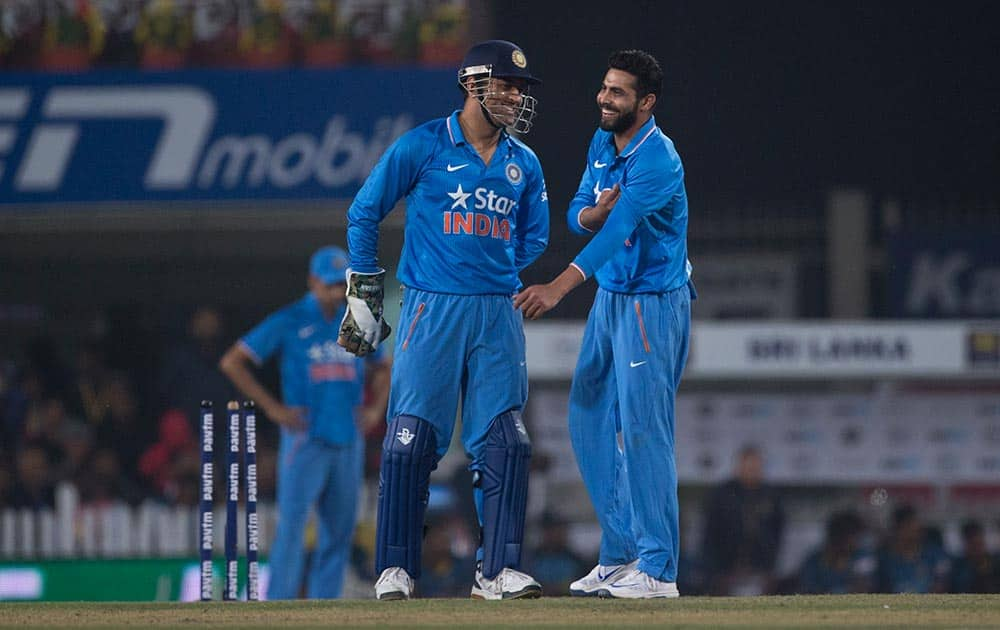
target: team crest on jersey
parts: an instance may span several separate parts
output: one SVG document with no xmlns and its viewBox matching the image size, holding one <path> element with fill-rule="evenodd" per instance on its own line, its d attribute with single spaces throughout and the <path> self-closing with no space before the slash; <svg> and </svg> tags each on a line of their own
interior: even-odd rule
<svg viewBox="0 0 1000 630">
<path fill-rule="evenodd" d="M 508 180 L 512 185 L 518 185 L 522 180 L 523 174 L 519 166 L 514 163 L 509 163 L 505 169 L 505 173 Z"/>
<path fill-rule="evenodd" d="M 525 56 L 521 50 L 515 49 L 512 53 L 512 60 L 515 65 L 520 68 L 525 68 L 527 64 Z"/>
</svg>

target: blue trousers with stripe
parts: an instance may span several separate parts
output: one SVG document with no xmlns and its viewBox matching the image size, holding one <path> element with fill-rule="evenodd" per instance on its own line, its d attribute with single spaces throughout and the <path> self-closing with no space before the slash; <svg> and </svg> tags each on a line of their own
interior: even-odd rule
<svg viewBox="0 0 1000 630">
<path fill-rule="evenodd" d="M 522 317 L 520 311 L 514 310 L 511 296 L 489 295 L 449 295 L 406 288 L 393 360 L 388 418 L 403 414 L 419 417 L 431 423 L 436 433 L 439 458 L 445 454 L 451 441 L 459 402 L 462 410 L 462 442 L 475 467 L 484 452 L 487 432 L 493 418 L 512 409 L 522 410 L 526 401 L 528 390 Z"/>
<path fill-rule="evenodd" d="M 311 599 L 340 598 L 354 533 L 358 493 L 363 474 L 363 441 L 358 437 L 348 444 L 334 445 L 308 435 L 283 428 L 279 448 L 277 500 L 278 520 L 270 555 L 271 575 L 267 593 L 268 599 L 293 599 L 299 597 L 305 566 L 305 532 L 311 509 L 316 513 L 317 539 L 307 581 L 306 596 Z"/>
<path fill-rule="evenodd" d="M 638 558 L 640 570 L 661 581 L 676 582 L 679 550 L 679 530 L 676 469 L 674 454 L 675 397 L 689 349 L 691 288 L 687 285 L 662 294 L 622 294 L 599 289 L 588 319 L 570 393 L 569 430 L 576 459 L 602 529 L 599 564 L 624 564 Z"/>
</svg>

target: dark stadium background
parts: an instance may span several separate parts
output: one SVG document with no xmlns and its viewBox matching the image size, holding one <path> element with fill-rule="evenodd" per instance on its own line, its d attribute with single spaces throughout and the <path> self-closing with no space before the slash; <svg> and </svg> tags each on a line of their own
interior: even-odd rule
<svg viewBox="0 0 1000 630">
<path fill-rule="evenodd" d="M 537 123 L 526 140 L 542 159 L 552 211 L 550 248 L 521 277 L 527 285 L 556 275 L 585 243 L 565 228 L 564 211 L 577 186 L 597 117 L 594 99 L 611 50 L 632 47 L 650 50 L 665 66 L 664 92 L 655 114 L 683 158 L 690 205 L 689 250 L 701 296 L 694 306 L 695 330 L 760 323 L 776 336 L 786 331 L 793 341 L 842 324 L 877 339 L 869 362 L 842 376 L 822 371 L 794 374 L 690 365 L 680 393 L 692 423 L 752 421 L 794 397 L 805 428 L 782 433 L 779 448 L 807 446 L 783 469 L 776 485 L 800 527 L 787 543 L 803 554 L 821 534 L 828 513 L 845 505 L 861 513 L 873 542 L 890 532 L 895 509 L 913 504 L 930 532 L 956 541 L 965 518 L 985 525 L 993 558 L 1000 547 L 1000 486 L 981 475 L 971 484 L 927 482 L 927 469 L 912 477 L 788 481 L 791 465 L 815 466 L 829 448 L 866 443 L 874 456 L 910 439 L 923 439 L 937 466 L 957 466 L 1000 443 L 1000 323 L 1000 54 L 997 43 L 1000 3 L 973 0 L 948 3 L 833 1 L 578 2 L 491 0 L 453 0 L 468 11 L 468 41 L 496 36 L 522 45 L 534 73 L 541 77 Z M 349 196 L 296 193 L 293 199 L 216 197 L 114 201 L 115 173 L 108 173 L 107 200 L 24 203 L 10 187 L 14 167 L 8 150 L 0 178 L 0 401 L 25 366 L 41 367 L 51 379 L 68 375 L 80 353 L 98 339 L 110 367 L 127 374 L 146 420 L 160 416 L 158 373 L 170 352 L 184 342 L 189 315 L 198 307 L 217 307 L 224 316 L 226 345 L 268 313 L 304 293 L 307 256 L 322 244 L 344 241 Z M 560 330 L 537 333 L 544 374 L 533 381 L 527 421 L 539 444 L 564 448 L 535 458 L 543 474 L 575 471 L 562 432 L 569 375 L 564 366 L 596 287 L 591 283 L 575 291 L 546 318 Z M 888 352 L 880 343 L 899 332 L 908 344 L 952 325 L 961 330 L 960 367 L 942 376 L 876 372 Z M 550 505 L 543 515 L 593 543 L 595 531 L 583 488 L 566 482 L 535 494 Z M 706 477 L 682 478 L 682 517 L 690 530 L 700 526 L 706 495 L 732 468 L 719 451 L 698 458 Z M 907 302 L 920 257 L 939 262 L 956 255 L 967 264 L 934 299 L 914 305 Z M 809 449 L 809 436 L 858 400 L 891 407 L 837 433 L 835 443 Z M 382 226 L 381 257 L 392 268 L 403 241 L 401 209 Z M 402 112 L 415 104 L 389 87 L 352 95 L 351 113 L 364 112 L 394 95 Z M 19 84 L 33 69 L 0 64 L 0 90 Z M 413 69 L 412 59 L 366 60 L 360 69 Z M 889 417 L 897 423 L 884 442 L 866 441 Z M 440 90 L 461 101 L 447 74 L 439 74 Z M 975 458 L 980 474 L 1000 460 L 987 454 Z M 970 418 L 988 428 L 976 434 L 963 423 Z M 286 113 L 277 107 L 260 117 L 281 120 Z M 564 344 L 550 355 L 547 338 Z M 462 501 L 443 489 L 440 501 Z M 2 443 L 0 454 L 11 455 L 12 443 Z M 101 575 L 119 570 L 108 563 Z M 264 374 L 274 384 L 273 365 Z"/>
</svg>

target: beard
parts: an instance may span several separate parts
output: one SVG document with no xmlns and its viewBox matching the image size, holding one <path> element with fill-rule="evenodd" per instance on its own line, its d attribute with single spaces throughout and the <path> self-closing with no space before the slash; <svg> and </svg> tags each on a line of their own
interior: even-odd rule
<svg viewBox="0 0 1000 630">
<path fill-rule="evenodd" d="M 630 128 L 635 122 L 637 118 L 638 103 L 635 108 L 624 111 L 619 111 L 617 117 L 607 120 L 600 118 L 599 126 L 602 130 L 614 133 L 620 133 Z"/>
</svg>

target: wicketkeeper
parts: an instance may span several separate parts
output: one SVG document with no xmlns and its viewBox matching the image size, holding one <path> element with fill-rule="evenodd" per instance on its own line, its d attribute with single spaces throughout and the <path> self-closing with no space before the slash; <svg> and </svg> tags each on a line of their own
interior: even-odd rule
<svg viewBox="0 0 1000 630">
<path fill-rule="evenodd" d="M 376 562 L 380 576 L 374 588 L 379 599 L 409 599 L 421 572 L 421 541 L 430 474 L 450 444 L 459 402 L 462 410 L 462 443 L 471 462 L 474 494 L 482 534 L 471 596 L 488 600 L 539 596 L 542 588 L 533 578 L 519 571 L 531 447 L 521 416 L 528 394 L 522 316 L 513 307 L 512 296 L 520 286 L 518 273 L 537 258 L 548 244 L 549 211 L 542 169 L 534 152 L 508 132 L 526 133 L 531 127 L 536 100 L 528 92 L 539 81 L 530 73 L 524 51 L 510 42 L 495 40 L 474 45 L 465 56 L 457 77 L 465 99 L 462 109 L 409 131 L 385 152 L 350 207 L 348 234 L 351 268 L 347 271 L 349 312 L 342 325 L 339 343 L 360 356 L 378 347 L 388 330 L 381 317 L 384 274 L 376 258 L 379 223 L 404 196 L 407 202 L 405 240 L 397 275 L 404 286 L 402 314 L 396 337 L 386 438 L 383 445 L 377 525 Z"/>
</svg>

